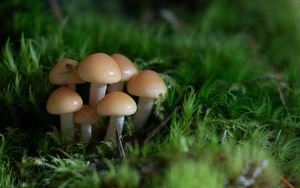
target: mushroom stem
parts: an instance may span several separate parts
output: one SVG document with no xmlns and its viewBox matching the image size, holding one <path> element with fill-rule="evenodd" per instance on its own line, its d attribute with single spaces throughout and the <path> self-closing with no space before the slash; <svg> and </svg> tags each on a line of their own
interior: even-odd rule
<svg viewBox="0 0 300 188">
<path fill-rule="evenodd" d="M 60 114 L 61 128 L 61 134 L 62 140 L 63 142 L 68 144 L 73 142 L 74 138 L 74 132 L 75 134 L 73 119 L 73 113 L 66 113 L 64 114 Z"/>
<path fill-rule="evenodd" d="M 97 108 L 97 105 L 98 101 L 104 97 L 106 92 L 107 84 L 99 83 L 91 83 L 90 88 L 90 90 L 89 103 L 92 108 L 95 109 Z"/>
<path fill-rule="evenodd" d="M 123 91 L 123 87 L 124 83 L 123 81 L 119 81 L 119 82 L 112 84 L 110 84 L 108 88 L 108 92 L 119 91 Z"/>
<path fill-rule="evenodd" d="M 120 135 L 119 135 L 120 137 L 123 129 L 124 120 L 124 116 L 111 116 L 109 123 L 109 126 L 108 126 L 106 135 L 104 139 L 106 141 L 114 141 L 115 143 L 116 137 L 116 129 L 117 131 L 117 128 Z"/>
<path fill-rule="evenodd" d="M 151 113 L 154 101 L 152 98 L 140 97 L 138 102 L 137 109 L 137 110 L 133 117 L 133 122 L 136 130 L 138 130 L 142 128 L 145 124 L 149 117 Z"/>
<path fill-rule="evenodd" d="M 76 91 L 76 87 L 75 84 L 67 84 L 68 87 L 74 91 Z"/>
<path fill-rule="evenodd" d="M 80 137 L 80 141 L 87 143 L 90 141 L 92 134 L 92 127 L 90 123 L 84 123 L 86 124 L 81 124 L 81 130 Z"/>
</svg>

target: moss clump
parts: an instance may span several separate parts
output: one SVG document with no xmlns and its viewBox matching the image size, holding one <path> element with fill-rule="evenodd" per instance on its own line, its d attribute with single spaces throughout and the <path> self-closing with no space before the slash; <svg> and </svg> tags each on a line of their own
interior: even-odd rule
<svg viewBox="0 0 300 188">
<path fill-rule="evenodd" d="M 211 188 L 220 188 L 224 187 L 224 172 L 220 171 L 211 164 L 204 161 L 195 161 L 187 159 L 186 161 L 181 161 L 177 163 L 172 163 L 170 168 L 167 172 L 163 181 L 163 187 L 168 188 L 179 188 L 183 187 L 192 188 L 204 187 Z"/>
<path fill-rule="evenodd" d="M 139 18 L 130 19 L 104 6 L 98 9 L 99 4 L 90 4 L 94 1 L 62 1 L 61 7 L 67 19 L 62 22 L 56 22 L 45 2 L 36 3 L 32 0 L 25 1 L 16 0 L 0 3 L 0 15 L 6 15 L 0 31 L 2 48 L 0 58 L 0 122 L 1 126 L 0 155 L 0 186 L 9 187 L 69 187 L 110 187 L 188 187 L 185 185 L 212 187 L 280 187 L 280 179 L 284 178 L 296 187 L 300 185 L 299 177 L 300 151 L 299 145 L 300 99 L 299 11 L 300 3 L 296 0 L 239 1 L 234 3 L 228 0 L 212 1 L 203 0 L 203 6 L 193 13 L 186 12 L 177 16 L 186 22 L 186 27 L 177 30 L 172 28 L 168 22 L 160 18 L 153 24 L 141 23 Z M 50 69 L 60 59 L 74 57 L 78 62 L 88 55 L 97 52 L 111 54 L 117 52 L 125 54 L 142 69 L 151 69 L 161 73 L 168 86 L 168 94 L 164 101 L 156 101 L 154 111 L 143 131 L 136 135 L 132 129 L 130 118 L 126 123 L 123 140 L 126 156 L 126 161 L 117 161 L 118 153 L 113 146 L 102 142 L 106 127 L 101 126 L 107 123 L 105 118 L 98 125 L 100 134 L 90 145 L 76 144 L 65 147 L 60 144 L 58 131 L 59 119 L 48 114 L 45 109 L 46 99 L 54 88 L 50 84 L 47 76 Z M 158 133 L 144 144 L 148 134 L 168 118 Z M 83 96 L 87 96 L 88 88 L 80 85 L 77 90 Z M 120 5 L 117 0 L 110 3 Z"/>
</svg>

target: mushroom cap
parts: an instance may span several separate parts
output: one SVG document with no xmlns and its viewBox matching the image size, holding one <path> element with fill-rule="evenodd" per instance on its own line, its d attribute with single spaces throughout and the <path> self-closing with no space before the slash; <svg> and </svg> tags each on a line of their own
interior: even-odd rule
<svg viewBox="0 0 300 188">
<path fill-rule="evenodd" d="M 75 112 L 74 115 L 74 122 L 80 124 L 88 124 L 86 123 L 94 124 L 96 123 L 99 117 L 95 110 L 92 107 L 88 105 L 83 105 L 81 109 L 80 110 Z"/>
<path fill-rule="evenodd" d="M 77 71 L 77 66 L 78 62 L 74 60 L 70 59 L 63 59 L 56 64 L 49 73 L 49 78 L 50 82 L 57 85 L 76 84 L 85 83 L 85 81 L 80 78 Z"/>
<path fill-rule="evenodd" d="M 111 56 L 116 62 L 119 66 L 121 73 L 121 79 L 122 81 L 126 81 L 130 79 L 132 77 L 138 73 L 138 71 L 135 65 L 130 59 L 125 56 L 121 54 L 116 53 L 112 55 Z"/>
<path fill-rule="evenodd" d="M 97 108 L 97 112 L 99 115 L 110 116 L 126 116 L 134 114 L 136 112 L 137 106 L 134 100 L 127 94 L 123 92 L 115 91 L 116 92 L 111 92 L 108 94 L 98 102 Z"/>
<path fill-rule="evenodd" d="M 141 97 L 152 98 L 157 98 L 160 94 L 164 95 L 167 91 L 167 87 L 162 79 L 159 74 L 151 70 L 145 70 L 140 72 L 135 76 L 129 80 L 127 88 L 129 93 L 132 95 Z"/>
<path fill-rule="evenodd" d="M 53 91 L 53 92 L 48 99 L 46 106 L 47 111 L 51 114 L 62 114 L 74 112 L 78 110 L 82 107 L 83 103 L 82 98 L 76 92 L 71 89 L 67 87 L 61 87 L 57 89 Z"/>
<path fill-rule="evenodd" d="M 121 73 L 118 65 L 114 60 L 114 59 L 106 54 L 102 53 L 96 53 L 86 57 L 84 60 L 79 63 L 78 69 L 78 73 L 81 79 L 82 79 L 89 82 L 98 83 L 105 83 L 109 84 L 119 82 L 121 78 Z"/>
</svg>

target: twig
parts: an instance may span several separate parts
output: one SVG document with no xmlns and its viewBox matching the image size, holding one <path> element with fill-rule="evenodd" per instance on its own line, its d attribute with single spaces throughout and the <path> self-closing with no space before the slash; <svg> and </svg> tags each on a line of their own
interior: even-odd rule
<svg viewBox="0 0 300 188">
<path fill-rule="evenodd" d="M 256 168 L 252 175 L 252 179 L 257 179 L 257 178 L 261 173 L 268 165 L 269 164 L 269 160 L 264 160 L 260 166 Z"/>
<path fill-rule="evenodd" d="M 253 173 L 251 177 L 249 178 L 245 177 L 244 175 L 240 176 L 238 180 L 239 184 L 244 185 L 242 186 L 248 187 L 252 186 L 255 182 L 257 178 L 261 173 L 268 165 L 269 164 L 269 160 L 264 160 L 261 165 L 256 168 Z"/>
<path fill-rule="evenodd" d="M 118 131 L 118 128 L 116 131 L 116 142 L 119 155 L 120 158 L 123 159 L 126 157 L 122 142 L 121 141 L 120 136 L 118 135 L 120 135 Z"/>
<path fill-rule="evenodd" d="M 250 83 L 255 82 L 261 80 L 270 79 L 274 81 L 276 83 L 277 87 L 277 91 L 279 95 L 279 97 L 284 108 L 289 115 L 289 113 L 288 106 L 285 99 L 283 92 L 281 88 L 280 83 L 284 82 L 283 81 L 282 75 L 278 73 L 277 74 L 272 72 L 268 72 L 270 73 L 266 73 L 266 74 L 256 78 L 244 81 L 246 82 L 244 83 Z"/>
<path fill-rule="evenodd" d="M 68 158 L 72 159 L 74 158 L 62 149 L 60 148 L 54 148 Z"/>
<path fill-rule="evenodd" d="M 59 22 L 63 22 L 63 18 L 64 19 L 60 9 L 60 7 L 57 1 L 58 0 L 48 0 L 50 5 L 51 11 L 52 11 L 54 16 Z"/>
<path fill-rule="evenodd" d="M 292 185 L 286 178 L 282 177 L 281 176 L 280 182 L 287 188 L 294 188 L 296 187 Z"/>
<path fill-rule="evenodd" d="M 271 72 L 267 72 L 267 73 L 255 78 L 244 81 L 244 83 L 251 83 L 256 82 L 262 80 L 266 80 L 271 79 L 279 81 L 283 80 L 282 79 L 282 78 L 280 74 L 278 74 Z"/>
<path fill-rule="evenodd" d="M 282 90 L 278 81 L 276 81 L 277 86 L 277 90 L 279 94 L 280 99 L 287 113 L 289 114 L 288 105 L 287 107 L 286 101 L 284 97 L 283 91 Z"/>
<path fill-rule="evenodd" d="M 163 127 L 168 123 L 166 122 L 169 122 L 173 113 L 169 114 L 154 130 L 148 134 L 145 140 L 143 141 L 142 146 L 143 146 L 149 142 Z M 176 107 L 174 111 L 172 112 L 177 112 L 179 108 L 180 107 Z"/>
<path fill-rule="evenodd" d="M 181 24 L 179 19 L 176 16 L 170 9 L 163 8 L 161 9 L 160 9 L 159 13 L 161 17 L 169 23 L 170 23 L 173 28 L 173 29 L 178 30 L 182 28 L 182 24 Z"/>
<path fill-rule="evenodd" d="M 147 174 L 148 174 L 154 170 L 155 169 L 155 165 L 151 164 L 150 165 L 142 167 L 141 169 L 142 173 Z"/>
</svg>

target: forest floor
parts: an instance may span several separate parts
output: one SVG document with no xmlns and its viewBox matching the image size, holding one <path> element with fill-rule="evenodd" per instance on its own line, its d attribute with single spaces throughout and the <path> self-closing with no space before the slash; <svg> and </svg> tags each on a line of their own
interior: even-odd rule
<svg viewBox="0 0 300 188">
<path fill-rule="evenodd" d="M 22 5 L 24 11 L 10 11 L 21 4 L 18 0 L 1 4 L 0 11 L 10 14 L 10 23 L 3 21 L 2 37 L 0 63 L 0 187 L 168 187 L 172 188 L 193 187 L 217 188 L 222 187 L 300 187 L 300 79 L 299 75 L 300 57 L 299 3 L 295 1 L 268 0 L 262 1 L 242 1 L 232 4 L 229 0 L 215 1 L 206 4 L 199 13 L 182 17 L 185 22 L 184 26 L 177 28 L 162 19 L 148 23 L 118 15 L 101 13 L 94 8 L 89 8 L 84 2 L 76 1 L 63 7 L 66 18 L 61 22 L 57 21 L 49 10 L 44 12 L 41 3 L 30 0 Z M 77 143 L 66 146 L 61 143 L 59 132 L 59 116 L 48 114 L 45 108 L 47 99 L 56 87 L 49 82 L 48 75 L 49 71 L 60 59 L 71 58 L 80 62 L 85 56 L 97 52 L 112 54 L 117 52 L 128 56 L 142 70 L 151 69 L 159 73 L 166 83 L 168 90 L 165 100 L 157 100 L 152 114 L 144 129 L 139 134 L 134 131 L 130 117 L 126 119 L 122 142 L 126 157 L 121 157 L 115 145 L 103 141 L 108 117 L 97 123 L 99 133 L 90 144 Z M 86 104 L 88 96 L 88 84 L 78 86 L 78 90 Z"/>
</svg>

